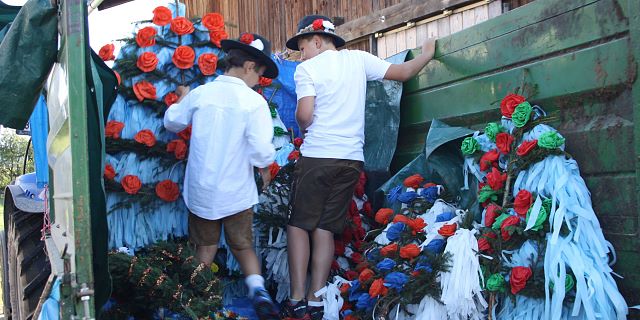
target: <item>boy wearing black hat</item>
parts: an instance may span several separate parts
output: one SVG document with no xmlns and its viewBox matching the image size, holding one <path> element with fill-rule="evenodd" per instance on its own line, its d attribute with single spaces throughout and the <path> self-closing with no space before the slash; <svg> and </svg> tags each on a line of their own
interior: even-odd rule
<svg viewBox="0 0 640 320">
<path fill-rule="evenodd" d="M 298 33 L 286 42 L 287 48 L 300 51 L 303 62 L 297 66 L 294 77 L 298 101 L 296 113 L 296 119 L 305 136 L 301 149 L 302 156 L 296 165 L 294 187 L 293 210 L 287 227 L 289 263 L 291 282 L 290 300 L 284 305 L 282 316 L 291 319 L 323 319 L 323 302 L 314 293 L 325 286 L 334 256 L 334 233 L 342 233 L 349 204 L 363 166 L 364 118 L 366 81 L 384 79 L 405 81 L 414 76 L 433 58 L 436 40 L 428 40 L 423 44 L 422 53 L 410 61 L 400 64 L 392 64 L 366 52 L 357 50 L 336 50 L 346 42 L 336 34 L 332 21 L 325 16 L 313 15 L 304 17 L 298 25 Z M 310 256 L 312 257 L 310 289 L 305 293 L 306 276 Z"/>
<path fill-rule="evenodd" d="M 275 150 L 272 144 L 273 128 L 269 109 L 266 100 L 251 88 L 257 85 L 261 76 L 274 79 L 278 74 L 277 67 L 270 57 L 270 42 L 256 34 L 244 33 L 239 40 L 222 40 L 221 45 L 226 54 L 221 63 L 224 67 L 224 75 L 219 75 L 216 79 L 189 92 L 189 88 L 181 86 L 175 91 L 180 97 L 177 103 L 168 108 L 164 117 L 164 125 L 169 131 L 178 132 L 191 125 L 192 129 L 188 161 L 185 176 L 183 196 L 189 211 L 189 238 L 196 246 L 196 258 L 207 266 L 211 265 L 217 250 L 222 226 L 224 227 L 226 240 L 246 277 L 245 282 L 249 289 L 249 296 L 260 319 L 279 319 L 276 307 L 265 288 L 259 262 L 253 248 L 253 237 L 252 232 L 253 214 L 252 207 L 259 202 L 253 168 L 259 168 L 265 187 L 271 180 L 268 167 L 274 161 Z"/>
</svg>

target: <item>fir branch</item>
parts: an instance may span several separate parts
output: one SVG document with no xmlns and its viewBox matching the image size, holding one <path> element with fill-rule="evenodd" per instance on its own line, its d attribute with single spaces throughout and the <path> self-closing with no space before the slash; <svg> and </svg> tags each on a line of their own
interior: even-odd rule
<svg viewBox="0 0 640 320">
<path fill-rule="evenodd" d="M 153 147 L 149 147 L 132 139 L 116 139 L 108 137 L 105 140 L 105 152 L 112 155 L 122 152 L 128 152 L 135 153 L 140 156 L 140 160 L 146 160 L 150 158 L 161 158 L 162 166 L 169 166 L 184 160 L 177 159 L 174 154 L 166 151 L 167 143 L 158 140 Z"/>
</svg>

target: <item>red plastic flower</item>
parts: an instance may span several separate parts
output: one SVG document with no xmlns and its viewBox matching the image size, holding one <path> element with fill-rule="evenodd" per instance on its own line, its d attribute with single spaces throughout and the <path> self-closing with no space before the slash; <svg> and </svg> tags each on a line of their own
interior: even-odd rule
<svg viewBox="0 0 640 320">
<path fill-rule="evenodd" d="M 398 250 L 398 244 L 394 243 L 393 243 L 391 244 L 390 244 L 381 248 L 380 252 L 382 256 L 390 256 L 395 255 L 395 254 Z"/>
<path fill-rule="evenodd" d="M 111 120 L 110 122 L 109 120 L 105 127 L 105 136 L 111 138 L 115 139 L 119 139 L 120 138 L 120 134 L 124 127 L 124 123 L 117 121 Z"/>
<path fill-rule="evenodd" d="M 303 140 L 303 139 L 298 137 L 294 139 L 293 143 L 296 148 L 300 148 L 301 144 L 302 146 Z"/>
<path fill-rule="evenodd" d="M 243 43 L 248 45 L 252 43 L 255 39 L 254 40 L 254 35 L 250 33 L 243 33 L 239 39 L 239 41 Z"/>
<path fill-rule="evenodd" d="M 155 100 L 156 98 L 156 89 L 154 85 L 147 81 L 143 80 L 134 84 L 133 89 L 134 93 L 139 101 L 141 102 L 145 99 Z"/>
<path fill-rule="evenodd" d="M 106 178 L 108 180 L 112 180 L 115 178 L 116 174 L 114 168 L 109 164 L 108 163 L 105 167 L 104 172 L 104 178 Z"/>
<path fill-rule="evenodd" d="M 503 133 L 498 133 L 496 136 L 496 145 L 500 152 L 504 154 L 508 154 L 511 150 L 511 146 L 514 140 L 513 136 L 507 133 L 501 132 Z"/>
<path fill-rule="evenodd" d="M 157 33 L 156 29 L 153 27 L 149 26 L 143 28 L 139 30 L 136 36 L 136 41 L 139 47 L 147 47 L 155 45 L 156 42 L 155 37 Z"/>
<path fill-rule="evenodd" d="M 374 280 L 369 289 L 369 293 L 370 297 L 384 296 L 388 293 L 388 289 L 384 284 L 384 280 L 381 278 Z"/>
<path fill-rule="evenodd" d="M 509 279 L 512 294 L 516 294 L 522 290 L 525 287 L 528 280 L 533 274 L 531 268 L 522 266 L 518 266 L 513 268 Z"/>
<path fill-rule="evenodd" d="M 394 216 L 394 218 L 392 221 L 392 222 L 397 223 L 403 223 L 407 225 L 409 224 L 410 219 L 407 217 L 401 214 L 397 214 L 399 215 Z"/>
<path fill-rule="evenodd" d="M 297 150 L 293 150 L 288 156 L 288 160 L 290 161 L 294 161 L 299 159 L 300 155 L 300 151 Z"/>
<path fill-rule="evenodd" d="M 176 158 L 176 159 L 181 160 L 185 158 L 187 153 L 188 148 L 184 140 L 180 139 L 177 139 L 170 141 L 167 145 L 166 151 L 170 153 L 174 153 Z"/>
<path fill-rule="evenodd" d="M 343 292 L 343 294 L 348 292 L 351 287 L 352 286 L 348 283 L 343 283 L 340 287 L 339 289 L 342 294 Z"/>
<path fill-rule="evenodd" d="M 523 189 L 519 191 L 514 200 L 514 209 L 518 215 L 524 218 L 526 215 L 530 207 L 533 202 L 532 194 L 528 191 Z"/>
<path fill-rule="evenodd" d="M 351 281 L 357 278 L 359 274 L 355 271 L 353 270 L 349 270 L 345 272 L 345 277 L 349 280 Z"/>
<path fill-rule="evenodd" d="M 163 100 L 167 106 L 168 107 L 174 104 L 178 101 L 179 97 L 173 92 L 168 92 L 170 93 L 166 94 Z"/>
<path fill-rule="evenodd" d="M 148 129 L 145 129 L 140 131 L 134 136 L 134 140 L 139 143 L 146 145 L 148 147 L 153 147 L 156 143 L 156 139 L 152 131 Z"/>
<path fill-rule="evenodd" d="M 194 31 L 194 27 L 192 22 L 187 19 L 183 17 L 175 17 L 171 22 L 170 30 L 179 36 L 189 34 L 193 32 Z"/>
<path fill-rule="evenodd" d="M 535 140 L 523 141 L 516 151 L 516 154 L 521 157 L 526 155 L 531 151 L 537 146 L 538 140 L 534 139 Z"/>
<path fill-rule="evenodd" d="M 425 179 L 419 174 L 415 174 L 403 180 L 403 185 L 406 187 L 414 188 L 415 189 L 419 188 L 422 183 Z"/>
<path fill-rule="evenodd" d="M 377 212 L 375 216 L 375 221 L 380 224 L 388 224 L 390 218 L 393 213 L 393 210 L 388 208 L 382 208 L 377 211 Z"/>
<path fill-rule="evenodd" d="M 260 77 L 259 80 L 259 85 L 262 87 L 266 87 L 271 85 L 272 83 L 272 79 L 264 77 Z"/>
<path fill-rule="evenodd" d="M 403 246 L 400 250 L 400 257 L 408 260 L 412 259 L 416 257 L 420 254 L 420 250 L 418 246 L 415 244 L 410 244 Z"/>
<path fill-rule="evenodd" d="M 357 264 L 363 262 L 363 256 L 359 253 L 355 252 L 350 256 L 351 260 Z"/>
<path fill-rule="evenodd" d="M 172 181 L 167 179 L 160 182 L 156 185 L 155 190 L 157 196 L 161 199 L 167 202 L 172 202 L 178 199 L 180 193 L 178 185 Z"/>
<path fill-rule="evenodd" d="M 144 72 L 150 72 L 155 70 L 158 63 L 158 60 L 156 54 L 152 52 L 145 52 L 139 56 L 136 64 L 139 69 Z"/>
<path fill-rule="evenodd" d="M 516 106 L 525 101 L 525 97 L 515 94 L 508 94 L 501 102 L 500 106 L 502 115 L 506 117 L 510 118 L 514 111 L 516 107 Z"/>
<path fill-rule="evenodd" d="M 501 173 L 497 168 L 493 167 L 491 172 L 487 174 L 486 179 L 487 177 L 487 183 L 491 188 L 492 189 L 497 191 L 501 190 L 504 186 L 504 184 L 507 179 L 507 174 L 505 173 Z"/>
<path fill-rule="evenodd" d="M 275 162 L 273 162 L 269 167 L 269 169 L 272 179 L 275 178 L 280 169 L 279 165 Z"/>
<path fill-rule="evenodd" d="M 486 207 L 485 218 L 485 226 L 487 227 L 491 227 L 495 221 L 496 218 L 500 215 L 499 211 L 503 210 L 502 209 L 501 207 L 495 204 L 491 203 Z"/>
<path fill-rule="evenodd" d="M 113 60 L 115 59 L 114 52 L 115 48 L 114 44 L 106 44 L 100 49 L 98 54 L 104 62 L 105 61 Z"/>
<path fill-rule="evenodd" d="M 190 139 L 192 132 L 192 126 L 190 125 L 183 130 L 178 133 L 177 132 L 177 136 L 186 141 L 190 140 Z"/>
<path fill-rule="evenodd" d="M 361 271 L 358 279 L 360 283 L 363 283 L 367 281 L 373 277 L 374 276 L 374 272 L 370 269 L 367 268 L 362 271 Z"/>
<path fill-rule="evenodd" d="M 344 255 L 346 249 L 343 241 L 341 240 L 334 240 L 334 253 L 336 256 L 340 256 Z"/>
<path fill-rule="evenodd" d="M 214 30 L 209 33 L 210 39 L 210 41 L 218 47 L 221 47 L 221 40 L 229 39 L 228 38 L 228 33 L 224 30 Z"/>
<path fill-rule="evenodd" d="M 172 57 L 172 61 L 177 68 L 182 69 L 190 69 L 193 65 L 195 58 L 195 51 L 189 46 L 179 46 L 174 52 Z"/>
<path fill-rule="evenodd" d="M 315 19 L 312 24 L 313 30 L 322 30 L 324 29 L 323 24 L 323 20 L 321 19 Z"/>
<path fill-rule="evenodd" d="M 215 54 L 209 53 L 205 53 L 200 55 L 198 59 L 198 66 L 200 70 L 203 75 L 207 76 L 215 74 L 217 68 L 217 64 L 218 58 Z"/>
<path fill-rule="evenodd" d="M 480 168 L 482 171 L 486 171 L 492 166 L 498 167 L 497 166 L 497 162 L 500 155 L 498 151 L 499 150 L 495 150 L 495 149 L 485 153 L 480 159 L 479 164 L 480 164 Z"/>
<path fill-rule="evenodd" d="M 501 229 L 501 234 L 502 238 L 504 241 L 508 241 L 512 237 L 513 231 L 510 232 L 507 228 L 508 227 L 513 226 L 517 226 L 520 222 L 520 218 L 512 215 L 505 219 L 502 223 L 500 227 Z"/>
<path fill-rule="evenodd" d="M 170 23 L 172 19 L 172 13 L 169 8 L 168 8 L 164 6 L 157 6 L 153 11 L 154 16 L 153 17 L 152 22 L 157 25 L 160 26 L 164 26 Z"/>
<path fill-rule="evenodd" d="M 201 21 L 202 25 L 206 27 L 209 31 L 216 30 L 220 30 L 224 28 L 224 19 L 222 15 L 218 13 L 207 13 L 202 19 Z"/>
<path fill-rule="evenodd" d="M 372 207 L 370 202 L 368 201 L 367 201 L 363 204 L 363 208 L 362 208 L 365 215 L 371 217 L 372 211 Z"/>
<path fill-rule="evenodd" d="M 408 224 L 408 225 L 412 230 L 412 234 L 415 235 L 418 233 L 423 232 L 424 227 L 428 226 L 427 225 L 422 218 L 415 218 L 417 219 L 410 220 Z"/>
<path fill-rule="evenodd" d="M 490 254 L 494 252 L 494 251 L 489 242 L 487 239 L 488 238 L 496 239 L 497 238 L 496 234 L 492 232 L 488 232 L 478 239 L 478 245 L 479 251 L 484 252 L 490 253 Z"/>
<path fill-rule="evenodd" d="M 127 175 L 121 180 L 121 184 L 127 194 L 137 194 L 140 189 L 142 185 L 140 180 L 137 176 L 133 175 Z"/>
<path fill-rule="evenodd" d="M 448 237 L 453 235 L 457 229 L 457 224 L 455 223 L 451 224 L 446 224 L 441 227 L 438 231 L 439 234 L 445 237 Z"/>
</svg>

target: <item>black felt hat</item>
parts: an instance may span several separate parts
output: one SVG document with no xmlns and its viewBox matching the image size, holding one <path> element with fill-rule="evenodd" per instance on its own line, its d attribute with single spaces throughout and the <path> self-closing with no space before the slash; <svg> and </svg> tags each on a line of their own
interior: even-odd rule
<svg viewBox="0 0 640 320">
<path fill-rule="evenodd" d="M 331 19 L 325 16 L 319 15 L 308 15 L 301 19 L 298 24 L 298 31 L 296 35 L 289 39 L 286 43 L 287 48 L 298 51 L 298 39 L 304 36 L 316 34 L 328 36 L 332 39 L 334 44 L 337 48 L 345 45 L 345 41 L 335 33 L 335 27 Z"/>
<path fill-rule="evenodd" d="M 271 58 L 271 43 L 265 38 L 257 34 L 249 33 L 243 33 L 238 40 L 232 40 L 226 39 L 221 41 L 222 51 L 227 52 L 232 49 L 239 49 L 249 54 L 253 57 L 259 60 L 259 62 L 267 67 L 263 76 L 272 79 L 277 78 L 279 72 L 276 64 Z"/>
</svg>

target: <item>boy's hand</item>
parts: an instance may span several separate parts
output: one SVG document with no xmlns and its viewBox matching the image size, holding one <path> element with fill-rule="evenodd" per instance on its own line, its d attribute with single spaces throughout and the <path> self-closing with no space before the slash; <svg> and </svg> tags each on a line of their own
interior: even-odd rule
<svg viewBox="0 0 640 320">
<path fill-rule="evenodd" d="M 268 187 L 272 179 L 269 167 L 265 167 L 267 168 L 260 168 L 259 171 L 262 178 L 263 183 L 263 187 L 262 188 L 264 192 Z"/>
<path fill-rule="evenodd" d="M 187 95 L 190 91 L 190 88 L 187 86 L 178 86 L 175 91 L 175 92 L 178 96 L 180 99 Z"/>
<path fill-rule="evenodd" d="M 422 54 L 426 56 L 429 60 L 433 59 L 435 53 L 435 49 L 436 39 L 434 38 L 429 38 L 427 39 L 426 39 L 422 46 Z"/>
</svg>

